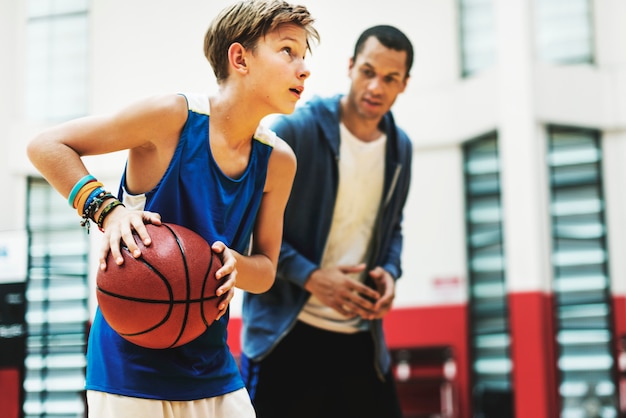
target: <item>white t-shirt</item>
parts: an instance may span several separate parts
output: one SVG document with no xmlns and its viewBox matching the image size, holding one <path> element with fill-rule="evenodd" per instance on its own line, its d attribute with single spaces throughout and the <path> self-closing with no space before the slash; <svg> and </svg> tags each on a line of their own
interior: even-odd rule
<svg viewBox="0 0 626 418">
<path fill-rule="evenodd" d="M 342 123 L 340 129 L 341 137 L 339 165 L 339 178 L 338 193 L 333 214 L 332 224 L 321 264 L 322 268 L 337 266 L 355 265 L 365 262 L 383 191 L 386 142 L 387 138 L 384 134 L 372 142 L 364 142 L 355 137 Z M 347 318 L 333 309 L 324 305 L 315 296 L 311 296 L 299 316 L 300 320 L 316 327 L 337 332 L 351 333 L 367 328 L 367 323 L 359 317 Z M 355 279 L 364 281 L 367 271 L 362 274 L 355 274 Z"/>
</svg>

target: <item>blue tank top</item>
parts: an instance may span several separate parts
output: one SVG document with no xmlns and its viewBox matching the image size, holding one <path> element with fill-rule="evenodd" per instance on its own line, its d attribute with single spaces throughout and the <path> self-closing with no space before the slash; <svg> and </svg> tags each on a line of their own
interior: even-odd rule
<svg viewBox="0 0 626 418">
<path fill-rule="evenodd" d="M 189 109 L 188 117 L 168 169 L 156 187 L 144 195 L 129 196 L 124 192 L 125 172 L 120 185 L 120 197 L 130 206 L 160 213 L 164 222 L 178 224 L 196 231 L 210 243 L 219 240 L 240 253 L 246 253 L 263 193 L 269 159 L 275 139 L 273 132 L 260 127 L 254 135 L 249 163 L 241 177 L 234 179 L 225 175 L 214 161 L 209 144 L 209 101 L 207 95 L 186 95 Z M 132 344 L 121 337 L 109 326 L 98 308 L 90 332 L 87 356 L 88 361 L 86 385 L 87 389 L 135 397 L 176 401 L 193 400 L 222 395 L 244 387 L 237 365 L 227 345 L 228 313 L 210 327 L 200 337 L 182 346 L 170 349 L 149 349 Z"/>
</svg>

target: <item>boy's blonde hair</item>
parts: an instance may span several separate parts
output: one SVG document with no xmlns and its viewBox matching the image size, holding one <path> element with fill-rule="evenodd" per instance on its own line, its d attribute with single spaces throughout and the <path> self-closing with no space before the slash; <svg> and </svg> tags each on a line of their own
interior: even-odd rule
<svg viewBox="0 0 626 418">
<path fill-rule="evenodd" d="M 231 44 L 237 42 L 241 44 L 247 49 L 254 49 L 259 39 L 282 24 L 293 23 L 305 29 L 307 33 L 307 49 L 312 49 L 309 40 L 313 39 L 319 43 L 319 34 L 312 25 L 314 20 L 305 6 L 291 4 L 281 0 L 242 0 L 221 11 L 212 22 L 206 33 L 204 43 L 204 53 L 212 67 L 219 84 L 228 77 L 228 50 Z"/>
</svg>

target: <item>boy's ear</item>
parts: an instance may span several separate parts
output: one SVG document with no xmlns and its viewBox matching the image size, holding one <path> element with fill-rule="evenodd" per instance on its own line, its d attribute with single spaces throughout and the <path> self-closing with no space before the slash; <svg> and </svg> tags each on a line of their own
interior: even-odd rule
<svg viewBox="0 0 626 418">
<path fill-rule="evenodd" d="M 246 53 L 246 49 L 240 43 L 236 42 L 231 44 L 228 51 L 228 56 L 230 65 L 235 71 L 240 72 L 247 72 Z"/>
</svg>

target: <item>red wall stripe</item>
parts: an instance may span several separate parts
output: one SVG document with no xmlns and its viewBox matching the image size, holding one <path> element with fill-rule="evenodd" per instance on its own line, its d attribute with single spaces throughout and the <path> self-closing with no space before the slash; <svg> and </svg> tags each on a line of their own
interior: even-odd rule
<svg viewBox="0 0 626 418">
<path fill-rule="evenodd" d="M 447 345 L 453 350 L 456 366 L 456 375 L 453 385 L 457 400 L 454 418 L 471 418 L 471 412 L 468 337 L 467 307 L 463 305 L 437 305 L 406 308 L 397 308 L 391 311 L 384 320 L 385 335 L 390 349 L 439 346 Z"/>
<path fill-rule="evenodd" d="M 558 416 L 558 395 L 556 373 L 556 342 L 554 336 L 554 306 L 552 296 L 541 292 L 521 292 L 509 294 L 509 307 L 512 342 L 513 376 L 516 417 L 551 418 Z"/>
<path fill-rule="evenodd" d="M 615 333 L 615 339 L 617 343 L 619 349 L 619 341 L 621 337 L 626 337 L 626 295 L 621 295 L 619 296 L 613 296 L 613 310 Z"/>
<path fill-rule="evenodd" d="M 2 411 L 1 417 L 6 418 L 19 418 L 21 408 L 20 401 L 20 392 L 21 384 L 20 373 L 18 369 L 10 368 L 5 369 L 0 369 L 0 411 Z"/>
<path fill-rule="evenodd" d="M 624 413 L 626 410 L 626 297 L 624 294 L 619 296 L 613 296 L 613 314 L 614 322 L 615 358 L 617 362 L 618 374 L 618 385 L 617 385 L 619 401 L 620 412 Z"/>
<path fill-rule="evenodd" d="M 457 399 L 454 418 L 471 418 L 470 394 L 467 323 L 467 308 L 463 305 L 447 305 L 445 306 L 434 306 L 403 308 L 397 308 L 391 311 L 384 320 L 385 335 L 390 349 L 415 348 L 424 348 L 442 346 L 448 346 L 452 349 L 456 365 L 456 375 L 453 383 L 455 395 Z M 232 352 L 236 356 L 240 355 L 241 349 L 240 339 L 241 325 L 241 318 L 231 317 L 229 324 L 228 337 L 228 343 Z"/>
</svg>

